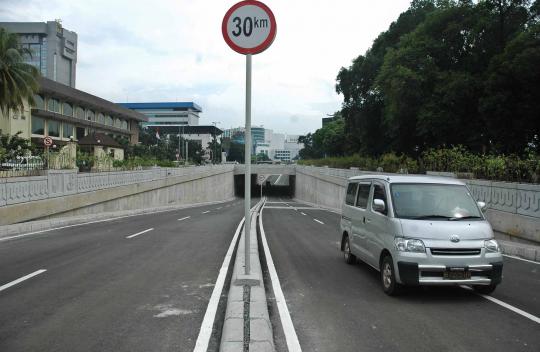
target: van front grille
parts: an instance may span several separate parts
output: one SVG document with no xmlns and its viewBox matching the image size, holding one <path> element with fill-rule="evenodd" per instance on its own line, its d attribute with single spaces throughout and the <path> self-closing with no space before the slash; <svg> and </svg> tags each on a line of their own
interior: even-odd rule
<svg viewBox="0 0 540 352">
<path fill-rule="evenodd" d="M 431 248 L 431 254 L 435 256 L 471 256 L 478 255 L 482 252 L 480 248 L 466 249 L 468 248 Z"/>
</svg>

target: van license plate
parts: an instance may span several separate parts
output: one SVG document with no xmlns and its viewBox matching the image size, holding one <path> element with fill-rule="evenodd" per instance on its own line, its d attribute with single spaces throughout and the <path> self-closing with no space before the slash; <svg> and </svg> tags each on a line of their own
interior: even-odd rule
<svg viewBox="0 0 540 352">
<path fill-rule="evenodd" d="M 448 270 L 444 272 L 443 277 L 446 280 L 467 280 L 471 278 L 471 272 L 469 271 L 448 271 Z"/>
</svg>

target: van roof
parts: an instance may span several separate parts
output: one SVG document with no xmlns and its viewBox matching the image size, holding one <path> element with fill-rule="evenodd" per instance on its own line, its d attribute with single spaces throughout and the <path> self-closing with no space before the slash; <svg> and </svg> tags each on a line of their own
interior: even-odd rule
<svg viewBox="0 0 540 352">
<path fill-rule="evenodd" d="M 439 176 L 419 175 L 404 175 L 390 174 L 386 175 L 382 174 L 374 174 L 370 175 L 365 175 L 352 177 L 347 180 L 352 181 L 359 181 L 369 179 L 374 179 L 383 181 L 391 184 L 394 183 L 425 183 L 442 184 L 461 185 L 465 185 L 465 183 L 457 179 L 450 177 Z"/>
</svg>

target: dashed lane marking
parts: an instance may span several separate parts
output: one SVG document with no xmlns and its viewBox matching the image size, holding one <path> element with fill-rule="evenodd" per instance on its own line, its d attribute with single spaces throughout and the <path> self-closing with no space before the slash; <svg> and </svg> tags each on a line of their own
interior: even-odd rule
<svg viewBox="0 0 540 352">
<path fill-rule="evenodd" d="M 503 256 L 514 259 L 531 263 L 535 264 L 540 265 L 540 262 L 538 262 L 522 258 L 515 256 L 503 254 Z"/>
<path fill-rule="evenodd" d="M 308 215 L 306 213 L 302 212 L 300 213 L 304 216 Z"/>
<path fill-rule="evenodd" d="M 46 269 L 41 269 L 32 273 L 22 277 L 7 284 L 0 286 L 0 291 L 2 291 L 8 288 L 18 284 L 33 277 L 43 273 L 47 271 Z"/>
<path fill-rule="evenodd" d="M 206 214 L 210 212 L 211 211 L 206 211 L 202 212 L 202 214 Z"/>
<path fill-rule="evenodd" d="M 130 239 L 143 234 L 154 230 L 154 228 L 150 228 L 150 229 L 145 230 L 129 236 L 126 236 L 126 239 Z"/>
<path fill-rule="evenodd" d="M 324 222 L 321 221 L 317 219 L 312 219 L 315 221 L 319 223 L 324 225 Z"/>
<path fill-rule="evenodd" d="M 182 218 L 178 219 L 178 221 L 183 221 L 191 218 L 191 216 L 189 216 Z"/>
</svg>

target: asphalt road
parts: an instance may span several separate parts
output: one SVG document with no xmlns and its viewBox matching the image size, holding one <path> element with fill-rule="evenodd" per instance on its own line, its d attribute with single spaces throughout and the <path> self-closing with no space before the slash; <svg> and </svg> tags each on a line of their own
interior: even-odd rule
<svg viewBox="0 0 540 352">
<path fill-rule="evenodd" d="M 415 288 L 396 298 L 389 297 L 382 292 L 378 272 L 364 264 L 346 265 L 338 248 L 340 215 L 322 210 L 293 208 L 306 206 L 285 199 L 285 203 L 269 203 L 263 214 L 263 223 L 270 249 L 298 338 L 303 351 L 493 351 L 540 351 L 540 324 L 535 322 L 463 288 Z M 540 316 L 540 265 L 505 257 L 504 277 L 503 282 L 491 296 L 536 316 Z M 281 348 L 285 346 L 280 326 L 276 326 L 278 340 L 275 344 Z M 279 324 L 273 308 L 273 325 Z M 270 199 L 275 202 L 280 199 Z"/>
<path fill-rule="evenodd" d="M 46 271 L 8 288 L 0 290 L 0 351 L 192 351 L 220 268 L 237 226 L 243 215 L 243 200 L 228 203 L 125 218 L 117 220 L 68 228 L 22 238 L 0 242 L 0 287 L 17 279 L 41 269 Z M 151 228 L 153 230 L 128 238 Z"/>
</svg>

